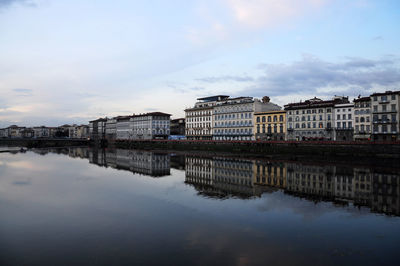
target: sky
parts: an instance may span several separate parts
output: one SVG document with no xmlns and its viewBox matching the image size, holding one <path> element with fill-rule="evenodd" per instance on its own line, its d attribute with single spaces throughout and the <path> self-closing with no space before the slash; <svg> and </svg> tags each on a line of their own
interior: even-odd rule
<svg viewBox="0 0 400 266">
<path fill-rule="evenodd" d="M 0 0 L 0 128 L 15 124 L 23 126 L 58 126 L 66 123 L 87 124 L 91 119 L 158 111 L 169 113 L 175 118 L 184 117 L 184 109 L 193 106 L 197 98 L 220 94 L 235 96 L 270 97 L 272 102 L 282 105 L 315 97 L 329 99 L 336 95 L 355 97 L 383 91 L 400 89 L 400 1 L 396 0 L 152 0 L 145 1 L 123 0 Z"/>
</svg>

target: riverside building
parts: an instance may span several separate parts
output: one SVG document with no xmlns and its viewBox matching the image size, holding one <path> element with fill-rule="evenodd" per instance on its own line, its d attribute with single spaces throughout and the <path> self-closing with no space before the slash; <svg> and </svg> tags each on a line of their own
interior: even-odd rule
<svg viewBox="0 0 400 266">
<path fill-rule="evenodd" d="M 333 140 L 333 124 L 334 122 L 333 111 L 335 104 L 340 104 L 349 103 L 348 98 L 335 96 L 332 100 L 324 101 L 315 97 L 312 99 L 301 102 L 293 103 L 285 105 L 285 107 L 287 118 L 287 140 Z"/>
<path fill-rule="evenodd" d="M 186 138 L 190 140 L 211 140 L 213 137 L 213 107 L 219 102 L 228 98 L 230 96 L 222 95 L 217 95 L 215 96 L 206 97 L 202 98 L 198 98 L 193 108 L 189 108 L 185 109 L 185 119 L 186 123 L 185 128 Z"/>
<path fill-rule="evenodd" d="M 135 115 L 130 118 L 130 122 L 132 123 L 132 139 L 139 140 L 162 139 L 167 139 L 170 134 L 170 114 L 159 112 L 152 112 L 143 114 Z"/>
<path fill-rule="evenodd" d="M 254 114 L 254 124 L 255 140 L 285 140 L 286 132 L 286 111 L 281 110 L 279 111 L 260 112 Z"/>
<path fill-rule="evenodd" d="M 356 99 L 354 99 L 354 140 L 361 140 L 359 141 L 366 140 L 370 140 L 371 134 L 371 125 L 372 121 L 371 116 L 371 98 L 369 97 L 360 97 Z"/>
<path fill-rule="evenodd" d="M 353 134 L 354 128 L 353 130 L 354 120 L 354 103 L 345 103 L 341 104 L 335 104 L 334 109 L 335 128 L 334 133 L 334 140 L 339 141 L 346 141 L 353 140 Z"/>
<path fill-rule="evenodd" d="M 375 93 L 370 96 L 371 100 L 373 129 L 372 136 L 373 140 L 380 141 L 394 141 L 400 139 L 399 131 L 400 103 L 400 91 L 387 91 L 384 93 Z"/>
<path fill-rule="evenodd" d="M 264 97 L 262 102 L 261 100 L 251 97 L 239 97 L 235 98 L 228 98 L 222 101 L 220 101 L 214 106 L 213 115 L 213 140 L 254 140 L 254 127 L 253 118 L 255 112 L 277 111 L 282 109 L 277 105 L 269 102 L 269 97 Z"/>
<path fill-rule="evenodd" d="M 143 114 L 128 116 L 121 116 L 116 118 L 116 136 L 117 140 L 140 140 L 163 139 L 168 139 L 170 132 L 170 114 L 159 112 L 152 112 Z"/>
</svg>

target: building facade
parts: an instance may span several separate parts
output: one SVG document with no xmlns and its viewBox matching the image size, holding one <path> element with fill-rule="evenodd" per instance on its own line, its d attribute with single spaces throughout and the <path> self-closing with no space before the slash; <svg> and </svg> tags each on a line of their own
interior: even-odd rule
<svg viewBox="0 0 400 266">
<path fill-rule="evenodd" d="M 285 140 L 286 136 L 286 111 L 281 110 L 279 111 L 260 112 L 254 114 L 254 124 L 255 140 Z"/>
<path fill-rule="evenodd" d="M 354 122 L 354 103 L 346 103 L 342 104 L 335 104 L 334 109 L 334 121 L 335 119 L 334 128 L 334 140 L 337 141 L 351 141 L 353 140 Z"/>
<path fill-rule="evenodd" d="M 170 134 L 170 114 L 159 112 L 154 112 L 150 113 L 142 114 L 138 115 L 134 115 L 129 119 L 132 124 L 132 139 L 137 140 L 163 139 L 167 139 Z"/>
<path fill-rule="evenodd" d="M 371 127 L 372 123 L 371 114 L 371 101 L 370 97 L 359 97 L 359 98 L 353 100 L 354 104 L 354 140 L 359 141 L 361 141 L 370 140 L 371 136 Z"/>
<path fill-rule="evenodd" d="M 106 118 L 100 118 L 95 120 L 89 121 L 89 132 L 90 138 L 96 140 L 100 139 L 104 139 L 105 133 Z"/>
<path fill-rule="evenodd" d="M 213 139 L 213 107 L 218 103 L 230 97 L 223 94 L 209 97 L 197 98 L 198 102 L 196 102 L 194 107 L 185 109 L 185 121 L 186 123 L 185 128 L 186 138 L 190 140 L 209 140 Z"/>
<path fill-rule="evenodd" d="M 262 101 L 255 99 L 252 97 L 239 97 L 235 98 L 228 98 L 219 102 L 214 106 L 213 115 L 213 140 L 255 140 L 254 127 L 253 118 L 254 120 L 254 113 L 258 112 L 277 111 L 282 109 L 277 105 L 269 102 L 269 97 L 264 97 Z"/>
<path fill-rule="evenodd" d="M 399 130 L 400 104 L 400 91 L 387 91 L 384 93 L 375 93 L 370 96 L 371 100 L 372 112 L 372 120 L 373 126 L 372 139 L 376 141 L 393 141 L 400 140 Z"/>
<path fill-rule="evenodd" d="M 183 136 L 185 135 L 185 118 L 180 118 L 176 119 L 172 119 L 171 121 L 170 128 L 170 135 Z"/>
<path fill-rule="evenodd" d="M 337 104 L 349 103 L 348 98 L 335 96 L 332 100 L 324 101 L 315 97 L 314 98 L 303 102 L 293 103 L 285 105 L 287 120 L 287 140 L 333 140 L 334 136 L 333 132 L 334 118 L 334 106 Z"/>
</svg>

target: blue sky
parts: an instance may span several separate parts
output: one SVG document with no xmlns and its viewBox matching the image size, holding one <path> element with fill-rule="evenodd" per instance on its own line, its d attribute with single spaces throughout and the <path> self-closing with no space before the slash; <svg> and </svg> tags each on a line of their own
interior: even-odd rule
<svg viewBox="0 0 400 266">
<path fill-rule="evenodd" d="M 400 88 L 400 1 L 346 0 L 230 0 L 159 1 L 43 0 L 0 0 L 0 127 L 15 124 L 28 126 L 41 125 L 55 126 L 66 123 L 85 123 L 92 118 L 157 111 L 169 112 L 175 117 L 184 117 L 184 109 L 194 104 L 196 98 L 216 94 L 222 94 L 260 97 L 267 95 L 280 105 L 317 96 L 326 99 L 336 95 L 356 96 Z"/>
</svg>

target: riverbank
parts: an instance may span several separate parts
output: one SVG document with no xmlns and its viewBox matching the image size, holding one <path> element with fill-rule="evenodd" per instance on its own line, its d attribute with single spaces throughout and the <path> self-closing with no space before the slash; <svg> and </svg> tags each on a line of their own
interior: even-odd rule
<svg viewBox="0 0 400 266">
<path fill-rule="evenodd" d="M 117 148 L 130 149 L 159 149 L 164 150 L 216 152 L 225 152 L 239 154 L 245 153 L 249 154 L 266 156 L 270 155 L 309 156 L 336 157 L 355 157 L 391 159 L 400 159 L 400 142 L 393 142 L 389 143 L 379 142 L 328 142 L 322 141 L 298 142 L 278 141 L 274 142 L 258 141 L 197 141 L 183 140 L 177 141 L 169 140 L 123 141 L 119 140 L 111 144 Z"/>
</svg>

